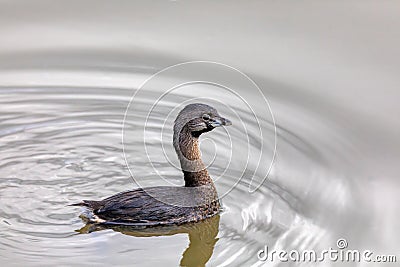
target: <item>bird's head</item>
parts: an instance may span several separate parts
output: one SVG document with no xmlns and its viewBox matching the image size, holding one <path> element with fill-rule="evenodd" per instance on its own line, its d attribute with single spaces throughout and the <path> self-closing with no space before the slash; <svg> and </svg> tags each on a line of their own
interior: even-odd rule
<svg viewBox="0 0 400 267">
<path fill-rule="evenodd" d="M 232 124 L 230 120 L 224 118 L 219 115 L 216 109 L 208 105 L 200 103 L 194 103 L 186 106 L 181 110 L 176 119 L 175 122 L 174 130 L 178 130 L 186 126 L 188 130 L 189 130 L 193 137 L 199 137 L 203 133 L 208 132 L 212 130 L 217 127 L 224 126 L 228 126 Z"/>
</svg>

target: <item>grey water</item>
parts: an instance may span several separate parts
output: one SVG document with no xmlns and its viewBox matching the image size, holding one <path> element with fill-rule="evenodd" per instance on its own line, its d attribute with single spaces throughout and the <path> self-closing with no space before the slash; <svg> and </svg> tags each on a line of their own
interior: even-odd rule
<svg viewBox="0 0 400 267">
<path fill-rule="evenodd" d="M 281 1 L 199 2 L 175 1 L 149 2 L 67 1 L 59 3 L 52 1 L 0 1 L 0 263 L 5 266 L 91 266 L 95 265 L 146 266 L 282 266 L 282 262 L 259 261 L 257 253 L 266 246 L 273 250 L 321 250 L 337 247 L 337 239 L 345 239 L 349 249 L 370 250 L 379 255 L 396 255 L 400 261 L 399 207 L 400 111 L 400 75 L 399 5 L 396 1 L 298 2 Z M 182 185 L 183 181 L 172 146 L 172 129 L 174 117 L 185 104 L 192 102 L 205 102 L 214 106 L 233 122 L 232 126 L 209 133 L 201 139 L 202 154 L 215 181 L 223 206 L 220 216 L 198 224 L 164 229 L 87 228 L 78 216 L 83 211 L 66 205 L 85 199 L 101 199 L 124 190 L 151 185 Z M 365 266 L 367 262 L 290 262 L 288 266 Z"/>
</svg>

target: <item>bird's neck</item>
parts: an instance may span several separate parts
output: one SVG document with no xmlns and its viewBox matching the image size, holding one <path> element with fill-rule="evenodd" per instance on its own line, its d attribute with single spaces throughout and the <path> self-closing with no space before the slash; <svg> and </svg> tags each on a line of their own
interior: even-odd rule
<svg viewBox="0 0 400 267">
<path fill-rule="evenodd" d="M 185 184 L 186 187 L 193 187 L 205 185 L 210 184 L 214 184 L 201 158 L 201 153 L 199 148 L 198 137 L 194 137 L 190 131 L 184 126 L 179 133 L 175 133 L 174 140 L 174 146 L 178 156 L 184 176 Z"/>
</svg>

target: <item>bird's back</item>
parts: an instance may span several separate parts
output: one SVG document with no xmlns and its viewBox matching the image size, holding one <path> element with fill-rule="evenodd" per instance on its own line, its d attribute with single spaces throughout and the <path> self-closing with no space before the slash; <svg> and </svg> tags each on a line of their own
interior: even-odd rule
<svg viewBox="0 0 400 267">
<path fill-rule="evenodd" d="M 162 186 L 137 189 L 119 193 L 108 198 L 98 201 L 85 200 L 81 203 L 75 204 L 90 208 L 93 212 L 94 218 L 92 221 L 110 224 L 151 225 L 157 225 L 180 224 L 190 222 L 195 222 L 213 216 L 219 212 L 220 206 L 215 189 L 213 185 L 198 187 L 182 187 Z"/>
</svg>

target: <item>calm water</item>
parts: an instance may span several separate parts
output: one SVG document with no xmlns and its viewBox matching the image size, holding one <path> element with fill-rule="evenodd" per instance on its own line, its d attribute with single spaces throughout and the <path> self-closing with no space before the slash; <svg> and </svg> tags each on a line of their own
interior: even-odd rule
<svg viewBox="0 0 400 267">
<path fill-rule="evenodd" d="M 344 9 L 337 4 L 315 5 L 242 3 L 228 9 L 222 3 L 192 4 L 176 2 L 113 5 L 108 2 L 93 2 L 56 5 L 49 0 L 35 3 L 2 2 L 0 10 L 0 122 L 0 261 L 7 266 L 68 266 L 73 265 L 186 266 L 281 266 L 279 262 L 259 262 L 256 253 L 266 245 L 271 249 L 299 250 L 336 248 L 338 238 L 346 239 L 350 249 L 371 250 L 377 254 L 399 255 L 400 241 L 398 217 L 399 129 L 399 38 L 394 34 L 400 21 L 395 15 L 395 3 L 382 5 L 353 3 Z M 104 229 L 86 226 L 79 217 L 81 210 L 66 205 L 85 199 L 99 199 L 139 186 L 183 183 L 171 143 L 173 121 L 179 109 L 188 102 L 204 102 L 215 106 L 221 114 L 233 120 L 233 125 L 224 129 L 217 129 L 202 138 L 201 149 L 222 198 L 224 209 L 222 215 L 198 224 L 147 230 L 124 228 Z M 241 73 L 225 65 L 204 62 L 180 65 L 143 82 L 163 68 L 195 58 L 232 65 L 257 83 L 263 94 Z M 295 266 L 314 266 L 309 263 L 290 263 Z M 341 265 L 327 261 L 320 266 Z M 303 14 L 304 6 L 313 14 Z M 364 266 L 365 262 L 348 265 Z M 262 95 L 268 99 L 271 111 Z"/>
</svg>

